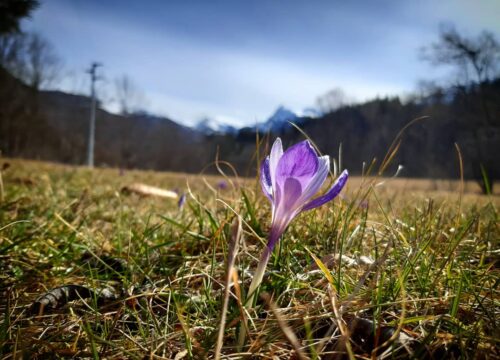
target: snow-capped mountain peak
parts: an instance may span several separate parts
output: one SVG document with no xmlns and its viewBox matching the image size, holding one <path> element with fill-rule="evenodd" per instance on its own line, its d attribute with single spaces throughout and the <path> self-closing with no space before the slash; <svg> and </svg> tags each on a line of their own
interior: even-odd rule
<svg viewBox="0 0 500 360">
<path fill-rule="evenodd" d="M 216 133 L 230 134 L 234 133 L 238 130 L 234 126 L 224 123 L 212 118 L 203 118 L 193 127 L 198 131 L 207 134 L 218 134 Z"/>
<path fill-rule="evenodd" d="M 283 106 L 279 106 L 275 112 L 264 122 L 257 124 L 257 130 L 264 132 L 280 132 L 285 127 L 290 124 L 287 122 L 294 122 L 299 118 L 297 114 Z"/>
</svg>

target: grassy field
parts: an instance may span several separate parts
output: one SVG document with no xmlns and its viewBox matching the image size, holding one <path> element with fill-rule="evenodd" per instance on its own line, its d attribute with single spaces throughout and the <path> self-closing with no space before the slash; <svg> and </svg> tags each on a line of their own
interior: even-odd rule
<svg viewBox="0 0 500 360">
<path fill-rule="evenodd" d="M 498 195 L 482 196 L 474 183 L 396 179 L 380 184 L 380 179 L 351 178 L 342 198 L 299 216 L 288 229 L 269 264 L 256 305 L 248 312 L 241 308 L 270 224 L 270 207 L 255 179 L 229 179 L 227 186 L 220 186 L 221 177 L 105 169 L 94 170 L 43 163 L 2 159 L 11 166 L 2 171 L 3 187 L 0 208 L 0 359 L 105 358 L 109 359 L 232 358 L 336 359 L 341 358 L 499 358 L 499 248 Z M 151 197 L 120 191 L 135 181 L 188 194 L 185 206 L 180 210 L 175 199 Z M 235 241 L 240 243 L 230 288 L 226 287 L 227 260 Z M 243 318 L 248 319 L 249 335 L 243 349 L 236 348 L 238 333 Z M 222 353 L 215 351 L 219 328 L 224 327 Z M 234 229 L 236 214 L 241 215 L 243 232 L 241 238 Z M 227 309 L 222 305 L 226 289 L 230 291 Z M 222 312 L 227 320 L 221 325 Z"/>
</svg>

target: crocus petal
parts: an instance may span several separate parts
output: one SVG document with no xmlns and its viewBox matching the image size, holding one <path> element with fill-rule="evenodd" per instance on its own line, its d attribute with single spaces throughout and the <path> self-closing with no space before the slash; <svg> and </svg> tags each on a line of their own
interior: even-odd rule
<svg viewBox="0 0 500 360">
<path fill-rule="evenodd" d="M 279 161 L 283 154 L 283 149 L 281 139 L 278 137 L 273 144 L 269 158 L 269 172 L 271 180 L 272 185 L 272 189 L 275 189 L 276 181 L 276 171 Z"/>
<path fill-rule="evenodd" d="M 284 195 L 278 205 L 277 212 L 277 216 L 284 215 L 287 213 L 291 212 L 296 208 L 296 204 L 301 196 L 302 194 L 302 188 L 300 183 L 297 179 L 293 178 L 287 178 L 284 183 L 284 187 L 282 191 Z M 280 190 L 281 188 L 277 185 Z"/>
<path fill-rule="evenodd" d="M 299 206 L 301 206 L 309 201 L 314 195 L 318 193 L 323 185 L 329 173 L 330 167 L 330 159 L 328 155 L 319 157 L 319 162 L 317 172 L 311 180 L 307 187 L 303 189 L 301 198 L 299 200 Z"/>
<path fill-rule="evenodd" d="M 273 189 L 276 182 L 279 185 L 281 189 L 284 189 L 284 182 L 289 178 L 295 178 L 300 184 L 302 189 L 306 188 L 318 170 L 319 159 L 315 151 L 307 140 L 290 147 L 286 150 L 279 160 L 275 175 L 276 177 L 275 184 L 273 181 Z M 286 193 L 282 195 L 286 198 Z"/>
<path fill-rule="evenodd" d="M 278 183 L 274 193 L 274 198 L 273 207 L 271 231 L 274 234 L 279 236 L 293 219 L 301 210 L 300 204 L 298 201 L 302 194 L 302 188 L 300 182 L 294 178 L 286 178 L 283 188 Z"/>
<path fill-rule="evenodd" d="M 269 156 L 265 158 L 261 165 L 260 180 L 262 189 L 265 195 L 271 202 L 273 201 L 272 186 L 271 178 L 270 173 L 270 169 L 269 162 L 270 164 Z"/>
<path fill-rule="evenodd" d="M 178 208 L 181 209 L 182 209 L 186 201 L 186 195 L 184 192 L 180 197 L 178 203 Z"/>
<path fill-rule="evenodd" d="M 348 177 L 348 171 L 344 170 L 327 193 L 311 201 L 302 207 L 302 211 L 309 210 L 320 206 L 331 200 L 337 196 L 343 188 L 347 181 Z"/>
</svg>

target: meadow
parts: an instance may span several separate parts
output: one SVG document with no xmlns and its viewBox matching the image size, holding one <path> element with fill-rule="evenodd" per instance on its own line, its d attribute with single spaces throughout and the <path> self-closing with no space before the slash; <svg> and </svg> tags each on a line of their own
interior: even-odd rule
<svg viewBox="0 0 500 360">
<path fill-rule="evenodd" d="M 269 263 L 255 306 L 248 310 L 242 307 L 260 254 L 265 245 L 271 219 L 269 201 L 263 196 L 258 179 L 111 169 L 95 169 L 2 158 L 0 218 L 0 359 L 105 358 L 109 359 L 258 358 L 293 359 L 388 358 L 392 359 L 499 358 L 499 255 L 500 228 L 498 220 L 499 195 L 480 195 L 479 188 L 472 182 L 352 177 L 341 196 L 321 207 L 299 215 L 284 234 Z M 186 204 L 179 208 L 177 200 L 129 193 L 122 188 L 137 182 L 186 193 Z M 249 332 L 243 348 L 237 348 L 238 332 L 245 318 Z M 216 348 L 220 328 L 222 350 Z"/>
</svg>

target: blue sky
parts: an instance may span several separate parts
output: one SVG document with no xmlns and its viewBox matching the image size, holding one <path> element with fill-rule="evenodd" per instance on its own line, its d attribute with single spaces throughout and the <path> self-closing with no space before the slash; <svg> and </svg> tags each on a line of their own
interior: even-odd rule
<svg viewBox="0 0 500 360">
<path fill-rule="evenodd" d="M 34 12 L 31 20 L 24 23 L 24 29 L 40 31 L 53 45 L 64 64 L 65 73 L 58 85 L 63 90 L 82 93 L 88 92 L 88 80 L 85 71 L 94 60 L 104 63 L 99 91 L 109 109 L 115 109 L 113 78 L 127 73 L 144 95 L 143 104 L 148 110 L 188 125 L 193 124 L 205 116 L 236 125 L 248 125 L 265 119 L 281 104 L 297 112 L 314 105 L 317 97 L 338 86 L 353 99 L 361 101 L 377 96 L 402 95 L 413 90 L 420 79 L 445 79 L 446 69 L 435 69 L 418 59 L 418 49 L 438 39 L 439 23 L 452 21 L 460 32 L 474 36 L 485 28 L 500 35 L 500 1 L 494 0 L 347 1 L 241 0 L 224 1 L 192 0 L 148 1 L 106 0 L 42 0 L 40 8 Z"/>
</svg>

